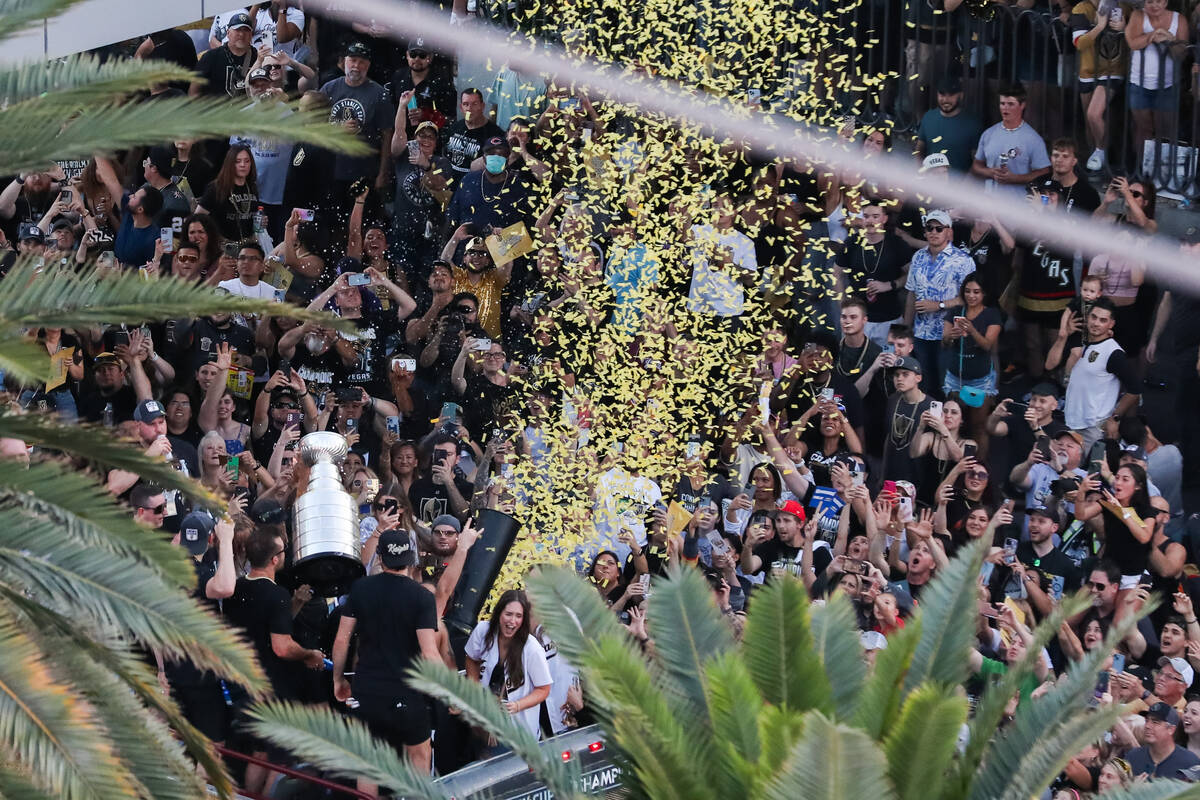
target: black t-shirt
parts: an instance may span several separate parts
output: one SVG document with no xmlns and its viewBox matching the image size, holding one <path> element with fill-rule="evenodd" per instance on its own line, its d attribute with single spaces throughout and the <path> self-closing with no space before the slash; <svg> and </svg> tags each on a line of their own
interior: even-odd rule
<svg viewBox="0 0 1200 800">
<path fill-rule="evenodd" d="M 240 577 L 237 582 L 233 596 L 223 601 L 223 611 L 230 623 L 244 630 L 258 657 L 277 696 L 282 699 L 294 699 L 304 667 L 299 661 L 286 661 L 275 655 L 271 643 L 272 633 L 292 637 L 293 625 L 289 593 L 269 579 Z"/>
<path fill-rule="evenodd" d="M 248 328 L 231 321 L 226 323 L 224 327 L 217 327 L 207 317 L 196 320 L 191 330 L 192 368 L 193 372 L 202 365 L 213 360 L 219 343 L 228 343 L 236 354 L 252 358 L 255 352 L 252 334 Z"/>
<path fill-rule="evenodd" d="M 493 383 L 481 374 L 473 374 L 466 379 L 466 390 L 461 400 L 463 411 L 463 422 L 476 440 L 483 440 L 485 431 L 494 424 L 501 404 L 513 394 L 513 388 L 509 385 L 501 386 Z"/>
<path fill-rule="evenodd" d="M 348 385 L 361 386 L 374 396 L 386 395 L 389 390 L 386 378 L 387 372 L 385 343 L 397 327 L 395 311 L 364 311 L 362 317 L 352 320 L 358 330 L 354 334 L 338 333 L 342 338 L 350 342 L 357 356 L 357 360 L 346 368 L 345 379 Z"/>
<path fill-rule="evenodd" d="M 871 322 L 887 322 L 903 316 L 902 283 L 896 290 L 869 297 L 866 291 L 868 281 L 890 282 L 898 280 L 912 257 L 913 249 L 894 233 L 888 232 L 878 244 L 868 243 L 856 236 L 852 237 L 838 257 L 839 266 L 848 273 L 848 282 L 853 293 L 862 297 L 868 304 L 867 319 Z"/>
<path fill-rule="evenodd" d="M 213 673 L 199 670 L 189 659 L 166 660 L 164 670 L 172 687 L 181 688 L 190 688 L 215 683 L 217 679 Z M 192 596 L 216 610 L 216 604 L 206 598 L 206 585 L 215 575 L 218 564 L 214 561 L 204 562 L 193 561 L 197 587 Z"/>
<path fill-rule="evenodd" d="M 831 388 L 836 396 L 840 396 L 845 409 L 846 417 L 852 427 L 859 428 L 863 423 L 863 411 L 862 402 L 853 381 L 839 374 L 835 368 L 830 374 L 828 385 L 797 381 L 790 387 L 784 405 L 788 420 L 795 423 L 812 404 L 823 388 Z"/>
<path fill-rule="evenodd" d="M 442 151 L 449 160 L 452 168 L 460 177 L 468 172 L 472 163 L 481 153 L 483 144 L 492 137 L 504 137 L 504 131 L 489 119 L 482 126 L 472 129 L 468 128 L 465 120 L 460 119 L 444 129 Z"/>
<path fill-rule="evenodd" d="M 1079 179 L 1071 186 L 1065 189 L 1060 199 L 1059 208 L 1084 214 L 1089 215 L 1102 204 L 1101 195 L 1084 179 Z"/>
<path fill-rule="evenodd" d="M 863 346 L 855 348 L 848 345 L 843 340 L 839 346 L 838 354 L 834 361 L 834 367 L 836 372 L 852 384 L 857 382 L 880 354 L 883 350 L 877 343 L 866 337 Z"/>
<path fill-rule="evenodd" d="M 404 64 L 397 68 L 388 86 L 390 96 L 394 104 L 398 107 L 400 95 L 409 90 L 414 90 L 414 96 L 419 110 L 432 109 L 443 116 L 447 122 L 456 119 L 458 98 L 452 81 L 445 75 L 431 68 L 423 81 L 419 85 L 414 83 L 412 72 L 408 65 Z M 419 116 L 410 109 L 407 117 L 408 127 L 407 134 L 410 139 L 415 128 L 414 118 Z"/>
<path fill-rule="evenodd" d="M 114 393 L 106 396 L 101 394 L 96 386 L 92 385 L 81 388 L 78 398 L 78 412 L 81 419 L 88 422 L 102 422 L 104 410 L 108 404 L 112 404 L 114 424 L 132 419 L 134 409 L 138 403 L 135 391 L 128 385 L 123 386 Z"/>
<path fill-rule="evenodd" d="M 1075 295 L 1073 274 L 1074 253 L 1058 251 L 1040 241 L 1023 247 L 1023 259 L 1020 275 L 1018 305 L 1023 313 L 1041 314 L 1044 321 L 1057 323 L 1058 317 Z"/>
<path fill-rule="evenodd" d="M 256 54 L 252 48 L 243 56 L 239 57 L 233 54 L 227 44 L 206 52 L 201 56 L 196 70 L 204 81 L 202 93 L 207 95 L 226 96 L 233 98 L 246 98 L 246 84 L 245 77 Z"/>
<path fill-rule="evenodd" d="M 903 396 L 898 392 L 889 399 L 885 415 L 886 426 L 883 454 L 883 478 L 893 480 L 918 480 L 916 465 L 909 452 L 909 447 L 918 425 L 922 413 L 929 409 L 930 399 L 927 395 L 919 402 L 915 404 L 904 401 Z"/>
<path fill-rule="evenodd" d="M 1104 556 L 1118 565 L 1123 576 L 1140 575 L 1147 567 L 1151 544 L 1138 542 L 1133 536 L 1123 518 L 1105 508 L 1102 512 L 1102 518 L 1105 539 Z M 1133 507 L 1133 511 L 1143 520 L 1151 519 L 1155 512 L 1149 504 Z"/>
<path fill-rule="evenodd" d="M 1012 251 L 1005 253 L 1002 242 L 994 227 L 989 227 L 981 237 L 972 238 L 973 225 L 968 223 L 960 223 L 954 226 L 954 245 L 969 255 L 975 263 L 982 278 L 982 283 L 987 303 L 996 303 L 1012 278 Z"/>
<path fill-rule="evenodd" d="M 1023 541 L 1018 544 L 1016 556 L 1018 560 L 1028 568 L 1037 570 L 1040 575 L 1040 586 L 1043 591 L 1056 599 L 1060 599 L 1064 592 L 1070 594 L 1079 588 L 1082 580 L 1079 571 L 1074 562 L 1056 547 L 1043 556 L 1037 556 L 1033 549 L 1032 542 Z"/>
<path fill-rule="evenodd" d="M 197 203 L 208 211 L 225 239 L 231 241 L 241 241 L 254 235 L 253 217 L 258 205 L 257 193 L 248 186 L 235 187 L 228 196 L 223 198 L 219 197 L 217 184 L 212 182 Z"/>
<path fill-rule="evenodd" d="M 441 514 L 453 514 L 450 504 L 449 493 L 443 485 L 433 482 L 431 478 L 420 478 L 411 484 L 408 494 L 415 516 L 421 521 L 427 524 Z M 469 502 L 473 494 L 473 486 L 455 475 L 455 485 L 464 499 Z"/>
<path fill-rule="evenodd" d="M 348 385 L 346 378 L 347 370 L 341 358 L 332 346 L 322 353 L 314 355 L 302 342 L 296 346 L 291 362 L 292 367 L 306 383 L 306 387 L 314 398 L 322 398 L 334 385 L 343 386 Z"/>
<path fill-rule="evenodd" d="M 404 683 L 403 675 L 421 655 L 416 631 L 424 629 L 435 630 L 437 625 L 434 595 L 413 580 L 403 575 L 381 573 L 355 581 L 342 610 L 343 616 L 357 620 L 355 631 L 358 638 L 356 672 L 353 682 L 355 690 L 362 690 L 364 686 L 377 691 Z"/>
<path fill-rule="evenodd" d="M 777 538 L 758 544 L 752 552 L 761 559 L 762 565 L 760 572 L 765 572 L 768 580 L 772 570 L 777 567 L 782 568 L 800 578 L 802 549 L 787 545 Z M 819 576 L 832 561 L 832 555 L 828 547 L 817 547 L 813 554 L 813 569 Z"/>
<path fill-rule="evenodd" d="M 188 199 L 176 184 L 172 182 L 163 187 L 160 191 L 163 198 L 164 204 L 153 225 L 158 228 L 171 228 L 177 236 L 186 235 L 183 229 L 183 221 L 191 212 L 191 207 Z"/>
<path fill-rule="evenodd" d="M 966 335 L 958 342 L 954 342 L 945 355 L 947 362 L 947 370 L 950 374 L 957 375 L 965 381 L 977 380 L 986 376 L 993 368 L 993 352 L 982 348 L 973 337 Z M 989 325 L 1003 326 L 1003 319 L 998 309 L 987 306 L 970 322 L 980 335 L 985 336 Z M 963 308 L 946 309 L 944 321 L 953 322 L 954 318 L 963 314 Z"/>
<path fill-rule="evenodd" d="M 216 173 L 216 169 L 209 160 L 201 156 L 191 153 L 187 161 L 180 161 L 176 158 L 172 159 L 171 173 L 175 185 L 182 190 L 191 194 L 193 198 L 198 198 L 203 195 Z"/>
</svg>

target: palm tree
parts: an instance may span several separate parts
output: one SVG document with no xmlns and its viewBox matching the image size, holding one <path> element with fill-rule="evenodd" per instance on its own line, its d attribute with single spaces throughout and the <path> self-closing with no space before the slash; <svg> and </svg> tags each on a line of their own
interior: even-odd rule
<svg viewBox="0 0 1200 800">
<path fill-rule="evenodd" d="M 708 798 L 935 800 L 1027 800 L 1045 790 L 1070 757 L 1113 725 L 1120 708 L 1087 709 L 1103 658 L 1136 622 L 1129 618 L 1110 631 L 1106 645 L 1092 651 L 1045 695 L 1021 709 L 1010 726 L 1001 727 L 1005 708 L 1064 619 L 1087 604 L 1083 597 L 1070 598 L 1034 632 L 1036 645 L 995 684 L 985 690 L 972 717 L 959 686 L 965 679 L 977 612 L 976 580 L 984 551 L 976 546 L 964 552 L 923 592 L 921 609 L 888 642 L 872 669 L 865 664 L 852 607 L 840 594 L 821 605 L 810 604 L 804 587 L 794 579 L 775 580 L 755 594 L 740 645 L 718 611 L 707 583 L 695 569 L 677 570 L 656 585 L 648 616 L 654 649 L 647 659 L 590 585 L 561 567 L 530 575 L 528 588 L 538 614 L 565 658 L 579 667 L 609 744 L 617 751 L 630 797 L 689 799 Z M 259 733 L 342 775 L 366 774 L 405 797 L 441 797 L 437 787 L 419 777 L 357 724 L 321 711 L 272 702 L 257 709 Z M 541 752 L 528 732 L 514 724 L 486 689 L 437 664 L 422 662 L 411 678 L 421 690 L 462 710 L 468 719 L 510 745 L 560 798 L 581 796 L 569 765 Z M 1143 798 L 1196 797 L 1196 787 L 1177 782 L 1156 782 L 1113 797 Z M 965 725 L 966 746 L 958 746 Z"/>
<path fill-rule="evenodd" d="M 189 595 L 195 576 L 184 551 L 139 527 L 102 486 L 103 469 L 122 468 L 215 507 L 216 497 L 98 427 L 60 425 L 53 417 L 0 410 L 0 438 L 20 440 L 48 454 L 27 466 L 17 460 L 0 460 L 0 789 L 4 798 L 196 798 L 207 792 L 197 762 L 222 797 L 232 796 L 232 784 L 207 740 L 183 718 L 174 702 L 163 694 L 140 652 L 152 648 L 172 659 L 185 658 L 260 695 L 267 684 L 249 648 Z M 85 54 L 50 63 L 0 66 L 0 175 L 45 168 L 55 160 L 90 157 L 91 153 L 179 139 L 246 134 L 288 138 L 353 153 L 361 146 L 317 117 L 215 100 L 171 100 L 141 105 L 128 103 L 133 94 L 163 81 L 189 80 L 190 73 L 159 62 L 111 61 L 103 65 Z M 108 277 L 90 267 L 79 273 L 44 272 L 32 258 L 20 258 L 0 283 L 0 369 L 13 380 L 37 383 L 50 374 L 49 359 L 25 337 L 29 327 L 83 327 L 120 321 L 133 324 L 226 311 L 268 314 L 279 310 L 270 304 L 234 298 L 172 279 L 144 281 L 135 274 Z M 71 5 L 75 0 L 0 0 L 0 42 Z M 339 322 L 298 310 L 290 315 L 340 326 Z"/>
</svg>

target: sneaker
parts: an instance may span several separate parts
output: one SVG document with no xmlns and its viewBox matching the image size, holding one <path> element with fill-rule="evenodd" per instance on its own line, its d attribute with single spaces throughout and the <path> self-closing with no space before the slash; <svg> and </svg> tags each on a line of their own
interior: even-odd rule
<svg viewBox="0 0 1200 800">
<path fill-rule="evenodd" d="M 1086 162 L 1086 167 L 1088 171 L 1098 171 L 1102 169 L 1105 155 L 1104 150 L 1096 148 Z"/>
</svg>

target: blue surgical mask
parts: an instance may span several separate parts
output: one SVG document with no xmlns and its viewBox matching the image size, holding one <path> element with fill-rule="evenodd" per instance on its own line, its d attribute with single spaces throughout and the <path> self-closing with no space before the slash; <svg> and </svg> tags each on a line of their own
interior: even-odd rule
<svg viewBox="0 0 1200 800">
<path fill-rule="evenodd" d="M 485 158 L 485 168 L 488 173 L 495 175 L 502 173 L 505 169 L 507 161 L 506 157 L 499 155 L 487 155 Z"/>
</svg>

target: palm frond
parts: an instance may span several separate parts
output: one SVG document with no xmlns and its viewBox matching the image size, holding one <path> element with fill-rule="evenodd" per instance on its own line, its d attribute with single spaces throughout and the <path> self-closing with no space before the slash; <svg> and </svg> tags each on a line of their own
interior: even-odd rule
<svg viewBox="0 0 1200 800">
<path fill-rule="evenodd" d="M 209 610 L 201 607 L 185 592 L 165 586 L 151 571 L 141 564 L 101 550 L 84 551 L 52 520 L 27 518 L 10 510 L 0 510 L 0 581 L 17 591 L 32 592 L 35 600 L 59 611 L 68 609 L 73 616 L 93 620 L 97 625 L 117 629 L 148 647 L 158 648 L 171 657 L 186 657 L 202 669 L 208 669 L 253 690 L 264 686 L 261 670 L 237 637 Z"/>
<path fill-rule="evenodd" d="M 715 739 L 711 728 L 694 720 L 694 713 L 680 714 L 678 701 L 673 702 L 656 683 L 650 667 L 640 653 L 635 653 L 625 637 L 608 636 L 598 640 L 595 647 L 581 664 L 589 699 L 597 708 L 601 723 L 637 778 L 633 784 L 654 800 L 717 800 L 723 796 L 710 773 L 715 763 Z"/>
<path fill-rule="evenodd" d="M 84 549 L 102 548 L 117 555 L 140 562 L 155 572 L 159 578 L 177 587 L 188 587 L 194 583 L 194 572 L 185 553 L 164 537 L 151 534 L 131 520 L 130 516 L 100 484 L 85 473 L 69 471 L 57 462 L 33 463 L 27 469 L 15 461 L 0 461 L 0 508 L 13 507 L 28 515 L 49 515 Z"/>
<path fill-rule="evenodd" d="M 28 771 L 13 763 L 0 761 L 0 798 L 7 800 L 45 800 L 47 796 L 46 790 L 33 784 L 28 775 Z"/>
<path fill-rule="evenodd" d="M 37 384 L 45 380 L 49 374 L 51 365 L 45 348 L 33 341 L 19 335 L 8 335 L 0 344 L 0 367 L 6 374 L 22 384 Z"/>
<path fill-rule="evenodd" d="M 812 608 L 810 625 L 812 632 L 814 651 L 821 660 L 828 680 L 832 688 L 833 702 L 837 718 L 848 719 L 853 715 L 866 674 L 863 652 L 854 611 L 844 593 L 834 592 L 823 605 Z"/>
<path fill-rule="evenodd" d="M 254 733 L 322 768 L 344 778 L 363 777 L 393 791 L 398 795 L 415 800 L 444 800 L 447 796 L 428 776 L 420 774 L 389 745 L 373 738 L 362 722 L 338 715 L 326 708 L 309 707 L 287 702 L 268 702 L 254 705 L 247 713 L 252 720 L 251 727 Z"/>
<path fill-rule="evenodd" d="M 543 566 L 526 577 L 526 590 L 538 610 L 538 617 L 551 635 L 559 651 L 568 662 L 577 666 L 584 664 L 596 641 L 609 637 L 628 638 L 628 633 L 594 587 L 571 570 L 561 566 Z"/>
<path fill-rule="evenodd" d="M 77 108 L 83 103 L 101 102 L 151 88 L 158 83 L 185 82 L 195 79 L 194 73 L 162 60 L 111 59 L 103 63 L 93 55 L 78 54 L 51 61 L 0 66 L 0 100 L 6 107 L 37 98 L 43 103 L 52 102 L 68 109 Z"/>
<path fill-rule="evenodd" d="M 908 620 L 904 629 L 894 632 L 887 638 L 887 648 L 876 652 L 874 669 L 865 681 L 854 719 L 855 725 L 866 732 L 872 739 L 879 740 L 891 729 L 899 714 L 904 697 L 904 678 L 909 668 L 921 634 L 921 615 L 917 613 Z"/>
<path fill-rule="evenodd" d="M 842 800 L 846 798 L 872 798 L 876 800 L 893 800 L 896 796 L 887 778 L 884 754 L 863 732 L 837 723 L 816 711 L 805 713 L 804 733 L 783 770 L 766 786 L 763 796 L 771 800 Z"/>
<path fill-rule="evenodd" d="M 1200 785 L 1177 780 L 1161 779 L 1156 779 L 1152 782 L 1139 782 L 1125 788 L 1115 787 L 1106 790 L 1103 794 L 1104 800 L 1200 800 Z"/>
<path fill-rule="evenodd" d="M 221 138 L 234 134 L 306 143 L 338 152 L 360 156 L 370 153 L 366 145 L 340 128 L 329 124 L 326 113 L 220 98 L 168 98 L 149 103 L 88 106 L 64 121 L 59 107 L 51 102 L 43 110 L 35 99 L 12 106 L 0 115 L 0 173 L 9 174 L 43 167 L 56 159 L 89 157 L 93 152 L 114 150 L 181 139 Z"/>
<path fill-rule="evenodd" d="M 669 681 L 674 693 L 680 694 L 693 706 L 704 711 L 704 718 L 710 717 L 703 678 L 705 661 L 733 650 L 734 643 L 731 629 L 721 617 L 707 582 L 696 569 L 673 566 L 666 580 L 654 583 L 653 612 L 647 615 L 648 630 L 655 642 L 654 655 L 663 670 L 663 679 Z"/>
<path fill-rule="evenodd" d="M 754 601 L 747 616 L 741 650 L 747 669 L 766 702 L 801 711 L 816 708 L 827 714 L 834 713 L 832 687 L 814 648 L 809 623 L 810 611 L 807 592 L 801 582 L 789 576 L 773 580 L 755 592 Z"/>
<path fill-rule="evenodd" d="M 488 688 L 449 669 L 443 664 L 420 658 L 408 672 L 407 681 L 411 687 L 457 708 L 466 720 L 483 728 L 510 747 L 546 784 L 556 797 L 569 798 L 576 796 L 579 783 L 579 769 L 576 761 L 565 763 L 542 750 L 535 735 L 504 709 Z"/>
<path fill-rule="evenodd" d="M 0 42 L 45 20 L 56 16 L 82 0 L 0 0 Z"/>
<path fill-rule="evenodd" d="M 709 661 L 705 668 L 705 683 L 713 729 L 719 733 L 715 738 L 716 763 L 709 771 L 715 775 L 720 796 L 753 796 L 758 778 L 758 763 L 762 755 L 758 718 L 763 706 L 763 700 L 740 655 L 735 651 L 729 651 Z"/>
<path fill-rule="evenodd" d="M 988 742 L 979 768 L 971 780 L 969 800 L 1002 800 L 1008 798 L 1026 798 L 1042 793 L 1072 756 L 1114 724 L 1123 709 L 1118 705 L 1109 705 L 1087 710 L 1099 669 L 1105 660 L 1136 623 L 1136 617 L 1131 615 L 1110 628 L 1104 643 L 1088 652 L 1039 700 L 1022 704 L 1011 725 L 1000 735 L 992 736 Z"/>
<path fill-rule="evenodd" d="M 0 729 L 5 732 L 5 750 L 24 767 L 35 784 L 47 787 L 51 796 L 76 799 L 89 798 L 101 799 L 132 796 L 136 786 L 108 742 L 105 727 L 94 717 L 94 710 L 58 679 L 34 640 L 23 631 L 7 608 L 0 606 L 0 639 L 5 645 L 0 651 Z"/>
<path fill-rule="evenodd" d="M 78 328 L 120 322 L 135 324 L 187 317 L 192 318 L 221 312 L 283 316 L 346 331 L 353 329 L 353 323 L 332 314 L 274 302 L 233 296 L 210 287 L 172 277 L 144 280 L 136 270 L 109 275 L 98 271 L 94 264 L 78 272 L 68 271 L 38 274 L 37 258 L 20 257 L 0 285 L 0 332 L 43 327 Z M 47 373 L 44 369 L 36 378 L 41 381 Z"/>
<path fill-rule="evenodd" d="M 959 735 L 967 716 L 966 698 L 933 684 L 926 684 L 910 693 L 906 699 L 896 725 L 890 729 L 884 742 L 889 776 L 900 800 L 920 800 L 938 796 L 955 753 Z"/>
<path fill-rule="evenodd" d="M 923 589 L 921 603 L 922 633 L 905 680 L 905 690 L 909 691 L 927 680 L 955 686 L 967 678 L 967 658 L 973 635 L 972 623 L 977 613 L 977 598 L 974 589 L 987 544 L 983 539 L 962 548 L 948 566 L 938 571 L 932 582 Z"/>
<path fill-rule="evenodd" d="M 109 429 L 89 424 L 63 425 L 51 414 L 0 412 L 0 436 L 16 438 L 37 446 L 70 454 L 83 455 L 106 467 L 132 472 L 165 489 L 177 489 L 193 499 L 196 504 L 215 509 L 224 505 L 200 483 L 171 468 L 165 461 L 148 457 L 131 442 L 117 439 Z"/>
<path fill-rule="evenodd" d="M 118 677 L 123 683 L 126 691 L 130 691 L 146 706 L 152 708 L 164 718 L 186 749 L 189 755 L 203 770 L 209 782 L 221 798 L 232 797 L 233 785 L 223 762 L 216 754 L 209 740 L 191 725 L 171 698 L 161 692 L 156 677 L 142 658 L 123 646 L 116 646 L 110 642 L 99 642 L 80 627 L 79 620 L 67 618 L 35 602 L 21 593 L 15 593 L 0 584 L 0 597 L 23 615 L 37 628 L 71 641 L 74 648 Z"/>
<path fill-rule="evenodd" d="M 784 765 L 802 736 L 804 730 L 805 712 L 796 712 L 780 706 L 769 705 L 762 708 L 759 714 L 761 753 L 759 764 L 759 772 L 765 774 L 775 774 Z"/>
</svg>

